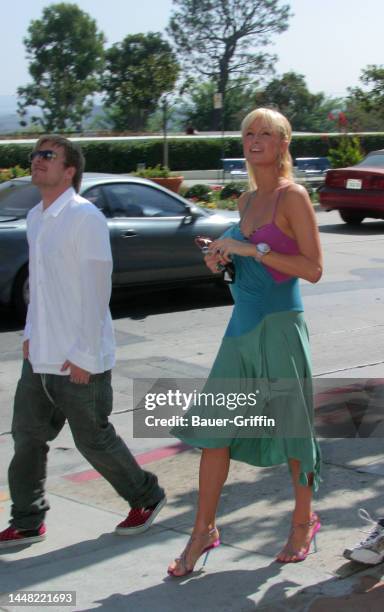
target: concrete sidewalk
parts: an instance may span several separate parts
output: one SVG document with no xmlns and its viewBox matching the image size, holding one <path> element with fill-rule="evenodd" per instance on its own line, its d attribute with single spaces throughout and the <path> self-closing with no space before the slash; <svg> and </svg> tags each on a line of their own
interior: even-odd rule
<svg viewBox="0 0 384 612">
<path fill-rule="evenodd" d="M 217 301 L 207 286 L 202 301 L 194 287 L 188 294 L 188 309 L 177 303 L 177 292 L 171 292 L 163 302 L 156 294 L 150 299 L 160 303 L 154 308 L 139 301 L 114 312 L 118 348 L 114 379 L 115 410 L 111 420 L 145 467 L 157 473 L 168 494 L 168 503 L 149 532 L 140 536 L 124 538 L 113 534 L 114 527 L 128 511 L 125 503 L 115 494 L 111 487 L 94 473 L 77 452 L 67 427 L 52 444 L 49 459 L 48 493 L 52 508 L 47 517 L 48 537 L 45 542 L 0 553 L 0 591 L 31 590 L 76 590 L 77 605 L 66 607 L 53 606 L 55 610 L 126 610 L 134 612 L 188 612 L 204 610 L 215 612 L 244 612 L 250 610 L 317 612 L 381 612 L 384 607 L 383 564 L 371 569 L 344 560 L 342 550 L 362 537 L 357 510 L 364 506 L 374 518 L 384 514 L 384 451 L 382 438 L 326 439 L 321 442 L 324 461 L 323 482 L 314 504 L 323 524 L 318 539 L 319 551 L 301 564 L 281 565 L 273 560 L 287 539 L 293 497 L 286 465 L 261 469 L 233 462 L 217 516 L 223 544 L 211 554 L 204 570 L 199 563 L 194 574 L 178 580 L 166 576 L 167 564 L 184 549 L 191 528 L 196 500 L 199 454 L 195 449 L 175 454 L 175 440 L 132 438 L 132 380 L 139 378 L 203 378 L 209 372 L 230 314 L 229 301 Z M 338 246 L 333 246 L 333 232 L 323 234 L 325 258 L 334 262 L 320 286 L 302 286 L 311 336 L 315 377 L 332 377 L 330 385 L 341 385 L 340 379 L 358 377 L 383 378 L 382 346 L 384 337 L 382 306 L 384 299 L 378 236 L 361 231 L 361 237 L 348 231 Z M 3 332 L 0 377 L 0 402 L 10 408 L 20 369 L 21 332 Z M 12 441 L 9 436 L 11 409 L 4 411 L 0 451 L 0 530 L 7 525 L 10 503 L 6 486 L 6 469 L 12 455 Z M 153 442 L 173 447 L 154 452 Z M 26 610 L 0 603 L 0 610 Z M 335 422 L 341 413 L 330 409 L 329 416 Z M 331 226 L 337 213 L 325 217 Z"/>
<path fill-rule="evenodd" d="M 383 477 L 358 469 L 367 463 L 367 457 L 383 460 L 381 440 L 323 440 L 324 482 L 315 505 L 323 523 L 318 539 L 319 552 L 310 555 L 304 563 L 282 565 L 274 561 L 288 534 L 292 498 L 286 466 L 271 468 L 256 468 L 232 461 L 230 474 L 221 499 L 218 525 L 221 531 L 222 546 L 212 552 L 205 567 L 199 562 L 194 573 L 182 579 L 173 579 L 166 575 L 167 564 L 185 547 L 192 522 L 196 499 L 199 452 L 193 449 L 185 450 L 172 442 L 159 455 L 148 453 L 139 457 L 145 467 L 156 472 L 167 491 L 168 503 L 151 529 L 145 534 L 129 537 L 115 536 L 112 530 L 127 512 L 126 505 L 106 482 L 91 470 L 48 478 L 48 491 L 51 507 L 47 517 L 48 538 L 42 543 L 0 551 L 0 590 L 4 592 L 28 591 L 77 591 L 76 605 L 66 607 L 55 605 L 54 610 L 126 610 L 138 612 L 162 612 L 207 610 L 217 612 L 296 610 L 314 612 L 382 610 L 384 599 L 384 564 L 372 568 L 345 561 L 341 555 L 344 548 L 360 537 L 357 510 L 364 500 L 369 500 L 368 508 L 384 515 Z M 5 488 L 0 493 L 0 523 L 6 524 L 10 504 Z M 0 600 L 0 610 L 23 610 L 21 606 L 9 606 L 4 598 Z"/>
</svg>

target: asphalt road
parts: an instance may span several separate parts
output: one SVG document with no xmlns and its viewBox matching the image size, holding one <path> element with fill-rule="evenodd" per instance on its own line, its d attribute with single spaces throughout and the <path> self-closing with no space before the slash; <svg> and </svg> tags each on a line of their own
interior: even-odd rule
<svg viewBox="0 0 384 612">
<path fill-rule="evenodd" d="M 384 378 L 384 273 L 384 221 L 366 221 L 361 227 L 353 228 L 342 223 L 337 213 L 317 212 L 325 261 L 323 278 L 316 286 L 303 282 L 302 287 L 307 321 L 310 332 L 315 377 L 328 377 L 334 380 L 363 377 Z M 117 363 L 114 373 L 115 404 L 112 420 L 134 452 L 143 452 L 156 446 L 170 444 L 172 440 L 132 439 L 132 379 L 139 377 L 205 376 L 213 360 L 230 314 L 231 300 L 227 293 L 213 285 L 196 285 L 184 290 L 171 290 L 154 293 L 121 292 L 113 295 L 112 308 L 117 340 Z M 11 313 L 4 310 L 0 313 L 0 457 L 0 484 L 6 480 L 6 467 L 12 451 L 11 439 L 9 435 L 13 395 L 20 368 L 22 330 Z M 66 428 L 52 445 L 51 462 L 56 473 L 74 469 L 86 469 L 86 464 L 74 448 L 70 434 Z"/>
</svg>

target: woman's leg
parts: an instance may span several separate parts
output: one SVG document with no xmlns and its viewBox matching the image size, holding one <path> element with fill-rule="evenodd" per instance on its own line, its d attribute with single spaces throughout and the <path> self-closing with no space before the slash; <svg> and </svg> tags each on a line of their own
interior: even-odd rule
<svg viewBox="0 0 384 612">
<path fill-rule="evenodd" d="M 215 523 L 216 512 L 219 501 L 222 488 L 226 480 L 228 473 L 230 460 L 229 455 L 229 448 L 210 449 L 203 449 L 200 463 L 199 480 L 199 489 L 198 506 L 192 535 L 183 554 L 169 566 L 169 573 L 175 576 L 181 576 L 191 571 L 204 549 L 214 543 L 218 538 L 218 533 Z"/>
<path fill-rule="evenodd" d="M 222 489 L 228 475 L 230 459 L 229 456 L 229 447 L 224 448 L 210 449 L 203 449 L 200 463 L 199 478 L 199 486 L 198 507 L 194 527 L 194 531 L 199 533 L 215 527 L 215 521 L 216 513 Z"/>
<path fill-rule="evenodd" d="M 286 562 L 301 560 L 308 547 L 315 524 L 311 508 L 313 488 L 313 474 L 308 474 L 308 486 L 304 486 L 299 483 L 300 469 L 300 461 L 295 459 L 289 459 L 289 465 L 293 483 L 295 499 L 295 505 L 292 517 L 292 528 L 287 543 L 277 558 L 279 561 Z"/>
</svg>

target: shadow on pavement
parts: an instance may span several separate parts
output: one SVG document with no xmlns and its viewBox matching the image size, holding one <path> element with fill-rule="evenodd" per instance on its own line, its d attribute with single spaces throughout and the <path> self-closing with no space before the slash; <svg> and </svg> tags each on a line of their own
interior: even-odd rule
<svg viewBox="0 0 384 612">
<path fill-rule="evenodd" d="M 368 221 L 356 226 L 345 224 L 344 225 L 340 224 L 320 225 L 319 228 L 320 233 L 329 233 L 345 235 L 356 236 L 363 236 L 384 235 L 384 221 Z"/>
<path fill-rule="evenodd" d="M 140 319 L 153 315 L 197 309 L 225 306 L 232 304 L 232 299 L 227 286 L 211 283 L 182 286 L 178 288 L 153 290 L 114 289 L 111 301 L 111 311 L 113 319 L 127 318 Z M 24 323 L 18 319 L 13 310 L 0 305 L 0 333 L 24 330 Z"/>
<path fill-rule="evenodd" d="M 156 612 L 169 612 L 173 610 L 208 610 L 212 612 L 244 611 L 261 609 L 247 597 L 256 593 L 259 587 L 280 574 L 282 567 L 274 562 L 269 565 L 255 570 L 244 570 L 236 569 L 209 574 L 197 571 L 181 579 L 175 579 L 167 577 L 158 585 L 133 592 L 125 595 L 121 593 L 115 593 L 105 599 L 95 601 L 99 606 L 97 610 L 111 611 L 126 610 L 156 610 Z M 280 602 L 286 589 L 296 586 L 292 581 L 284 580 L 276 585 L 275 599 Z M 228 585 L 232 585 L 232 589 L 228 589 Z"/>
<path fill-rule="evenodd" d="M 224 306 L 232 304 L 232 299 L 229 290 L 226 286 L 221 286 L 211 283 L 201 284 L 183 286 L 177 288 L 155 291 L 146 291 L 136 292 L 125 290 L 117 290 L 113 293 L 111 305 L 111 310 L 113 319 L 125 318 L 136 319 L 142 319 L 148 316 L 176 312 L 180 312 L 195 309 L 199 309 Z"/>
<path fill-rule="evenodd" d="M 275 582 L 281 570 L 277 563 L 272 563 L 268 566 L 254 570 L 238 570 L 218 572 L 201 576 L 201 572 L 196 572 L 182 579 L 165 578 L 161 584 L 128 594 L 115 593 L 105 599 L 95 601 L 96 604 L 102 604 L 96 609 L 105 611 L 116 610 L 151 610 L 156 601 L 155 612 L 169 612 L 169 610 L 191 610 L 198 604 L 201 610 L 205 608 L 211 611 L 229 612 L 238 611 L 245 612 L 255 610 L 262 612 L 277 612 L 277 610 L 305 610 L 309 612 L 360 612 L 365 609 L 374 612 L 382 612 L 383 608 L 384 583 L 374 576 L 362 576 L 359 583 L 354 585 L 353 592 L 340 595 L 323 597 L 320 593 L 336 586 L 333 578 L 302 589 L 290 596 L 289 590 L 297 587 L 297 583 L 286 578 Z M 248 597 L 257 595 L 259 588 L 272 579 L 273 583 L 256 603 Z M 228 592 L 227 584 L 232 584 L 233 588 Z M 82 612 L 90 612 L 93 608 L 83 609 Z"/>
<path fill-rule="evenodd" d="M 290 596 L 289 591 L 301 585 L 301 564 L 290 567 L 271 561 L 285 541 L 289 527 L 289 516 L 286 502 L 293 498 L 287 482 L 287 467 L 266 468 L 256 481 L 240 482 L 235 480 L 225 486 L 220 505 L 220 522 L 226 523 L 222 530 L 224 571 L 197 571 L 185 578 L 177 580 L 165 576 L 167 564 L 180 550 L 171 550 L 170 541 L 189 530 L 194 512 L 196 492 L 188 485 L 188 491 L 180 490 L 170 502 L 177 514 L 167 518 L 148 533 L 134 538 L 117 538 L 114 534 L 105 533 L 96 538 L 78 542 L 34 557 L 12 560 L 12 549 L 4 550 L 0 557 L 0 571 L 9 591 L 29 589 L 37 582 L 43 584 L 77 572 L 87 572 L 88 580 L 97 579 L 101 564 L 109 562 L 116 564 L 116 576 L 110 575 L 111 596 L 94 602 L 99 610 L 153 610 L 157 611 L 207 609 L 213 611 L 274 610 L 273 603 L 288 604 L 308 603 L 321 594 L 323 585 L 338 583 L 334 578 L 309 586 Z M 346 489 L 345 472 L 338 474 L 325 464 L 323 485 L 316 502 L 324 527 L 323 541 L 318 553 L 309 560 L 308 569 L 315 573 L 318 562 L 320 571 L 324 572 L 324 564 L 334 547 L 341 555 L 340 544 L 335 538 L 339 526 L 354 528 L 358 519 L 351 504 L 346 513 L 343 497 L 330 499 L 331 492 Z M 135 587 L 131 580 L 137 571 L 154 585 L 131 592 Z M 370 511 L 382 502 L 382 488 L 378 477 L 374 495 L 369 500 Z M 282 512 L 265 514 L 265 498 L 271 508 L 281 504 Z M 359 476 L 352 473 L 348 486 L 356 487 Z M 250 598 L 260 590 L 263 594 L 257 605 Z M 345 610 L 336 605 L 313 610 Z M 246 569 L 251 563 L 265 564 L 257 569 Z M 152 544 L 156 545 L 156 559 L 150 555 Z M 178 460 L 172 467 L 180 475 L 180 465 Z M 237 517 L 235 521 L 224 521 L 229 514 Z M 188 468 L 183 477 L 191 483 Z M 119 591 L 115 593 L 117 580 L 121 580 Z M 217 562 L 221 549 L 213 553 Z M 263 555 L 264 559 L 255 560 L 254 555 Z M 113 572 L 113 566 L 108 566 L 108 572 Z M 250 510 L 239 515 L 246 507 Z M 158 553 L 162 560 L 159 568 Z M 169 464 L 167 472 L 173 471 Z M 189 460 L 183 467 L 191 465 Z M 77 606 L 78 611 L 85 609 Z"/>
</svg>

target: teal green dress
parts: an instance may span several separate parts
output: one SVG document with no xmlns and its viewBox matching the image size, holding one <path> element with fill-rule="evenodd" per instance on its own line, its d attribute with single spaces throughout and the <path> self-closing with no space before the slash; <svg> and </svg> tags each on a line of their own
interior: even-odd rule
<svg viewBox="0 0 384 612">
<path fill-rule="evenodd" d="M 308 333 L 304 317 L 298 279 L 273 270 L 252 258 L 234 255 L 233 260 L 236 274 L 235 281 L 230 287 L 235 302 L 232 315 L 211 371 L 204 387 L 204 392 L 214 397 L 230 393 L 242 394 L 242 405 L 230 409 L 220 401 L 207 406 L 195 403 L 186 414 L 188 424 L 171 428 L 171 434 L 192 446 L 203 448 L 216 448 L 229 447 L 231 458 L 257 466 L 270 466 L 284 463 L 293 458 L 301 461 L 300 484 L 308 485 L 308 474 L 313 474 L 313 488 L 318 489 L 320 469 L 320 454 L 313 428 L 314 413 L 311 364 Z M 243 236 L 239 225 L 232 226 L 222 237 L 268 243 L 274 251 L 292 254 L 299 252 L 295 241 L 279 230 L 274 221 L 257 230 L 248 240 Z M 240 422 L 254 423 L 257 416 L 259 425 L 242 427 L 230 422 L 224 427 L 214 427 L 219 418 L 241 416 Z M 211 419 L 209 427 L 192 424 L 192 416 Z M 258 401 L 247 402 L 253 392 Z"/>
</svg>

